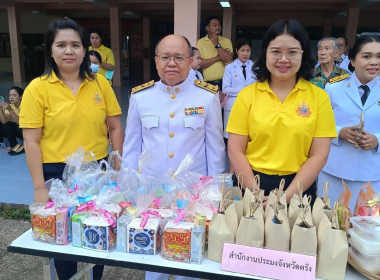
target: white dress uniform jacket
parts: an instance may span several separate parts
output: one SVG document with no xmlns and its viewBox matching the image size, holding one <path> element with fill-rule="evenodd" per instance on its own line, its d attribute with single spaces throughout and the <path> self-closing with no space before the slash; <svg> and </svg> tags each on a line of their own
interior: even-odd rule
<svg viewBox="0 0 380 280">
<path fill-rule="evenodd" d="M 191 68 L 189 73 L 189 77 L 193 80 L 195 80 L 199 79 L 199 80 L 203 81 L 204 79 L 201 73 L 197 70 L 195 70 Z M 196 74 L 197 75 L 198 75 L 199 78 L 197 78 Z"/>
<path fill-rule="evenodd" d="M 350 62 L 349 57 L 343 54 L 342 54 L 341 58 L 344 60 L 339 64 L 337 64 L 337 66 L 349 72 L 349 73 L 353 73 L 349 70 L 348 66 Z"/>
<path fill-rule="evenodd" d="M 358 88 L 361 85 L 354 72 L 351 76 L 341 81 L 331 84 L 326 84 L 325 91 L 329 94 L 334 112 L 337 132 L 338 136 L 340 131 L 344 127 L 357 125 L 360 123 L 359 118 L 361 112 L 364 112 L 365 118 L 364 122 L 366 131 L 376 136 L 380 144 L 380 79 L 378 76 L 367 84 L 371 90 L 363 107 Z M 355 146 L 338 137 L 333 139 L 327 163 L 322 171 L 337 177 L 353 181 L 376 181 L 380 180 L 380 147 L 370 150 L 355 149 Z"/>
<path fill-rule="evenodd" d="M 166 85 L 159 81 L 152 86 L 137 92 L 131 95 L 126 128 L 125 139 L 123 147 L 123 166 L 136 169 L 139 154 L 145 149 L 156 154 L 156 162 L 163 173 L 170 167 L 176 168 L 188 153 L 192 155 L 194 159 L 192 171 L 207 175 L 213 175 L 223 173 L 225 169 L 224 143 L 222 133 L 222 120 L 220 114 L 221 109 L 218 95 L 195 85 L 195 83 L 207 85 L 207 82 L 195 81 L 188 77 L 182 84 L 172 87 Z M 198 112 L 198 114 L 185 115 L 185 111 L 190 112 Z"/>
<path fill-rule="evenodd" d="M 222 90 L 223 94 L 228 95 L 226 102 L 223 108 L 224 110 L 224 131 L 225 131 L 227 125 L 230 112 L 238 94 L 243 88 L 247 86 L 252 84 L 257 81 L 256 77 L 252 71 L 252 68 L 254 64 L 251 60 L 249 60 L 243 64 L 238 58 L 231 63 L 226 66 L 223 78 L 223 86 Z M 246 65 L 245 69 L 246 73 L 246 79 L 244 78 L 242 65 Z M 228 138 L 228 133 L 224 132 L 224 138 Z"/>
</svg>

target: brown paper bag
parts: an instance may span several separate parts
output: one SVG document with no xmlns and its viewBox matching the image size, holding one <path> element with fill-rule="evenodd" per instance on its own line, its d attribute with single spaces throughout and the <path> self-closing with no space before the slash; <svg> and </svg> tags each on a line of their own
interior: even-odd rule
<svg viewBox="0 0 380 280">
<path fill-rule="evenodd" d="M 280 183 L 279 188 L 271 191 L 268 198 L 266 206 L 267 205 L 268 206 L 272 204 L 275 200 L 279 202 L 278 203 L 279 205 L 283 205 L 285 207 L 286 215 L 286 219 L 288 219 L 287 216 L 287 207 L 286 194 L 284 190 L 285 182 L 285 181 L 283 178 Z M 271 218 L 273 214 L 272 209 L 274 209 L 270 207 L 266 207 L 265 210 L 265 218 L 267 215 L 268 210 L 269 211 L 269 215 Z M 279 210 L 283 208 L 281 207 L 279 207 Z"/>
<path fill-rule="evenodd" d="M 338 222 L 336 212 L 338 205 L 337 201 L 334 205 L 334 209 L 330 218 L 328 218 L 326 214 L 323 214 L 320 222 L 318 234 L 318 245 L 317 268 L 316 270 L 318 278 L 329 280 L 344 280 L 348 255 L 348 245 L 346 233 L 338 228 Z"/>
<path fill-rule="evenodd" d="M 297 219 L 293 227 L 291 237 L 291 252 L 307 255 L 315 256 L 317 253 L 317 234 L 316 227 L 311 224 L 312 220 L 310 212 L 310 206 L 306 205 L 301 207 L 301 211 L 299 211 Z"/>
<path fill-rule="evenodd" d="M 240 222 L 236 235 L 236 244 L 247 245 L 245 246 L 264 247 L 264 220 L 262 208 L 262 204 L 255 201 L 251 203 L 250 212 L 248 213 L 249 217 L 243 216 Z"/>
<path fill-rule="evenodd" d="M 330 199 L 328 195 L 329 182 L 323 182 L 323 198 L 317 197 L 313 206 L 312 213 L 313 224 L 316 226 L 318 232 L 320 222 L 323 215 L 325 213 L 328 217 L 331 216 L 332 210 L 330 204 Z"/>
<path fill-rule="evenodd" d="M 214 213 L 210 223 L 209 229 L 208 244 L 208 259 L 214 261 L 219 262 L 223 261 L 222 260 L 223 247 L 225 242 L 231 243 L 235 243 L 235 236 L 238 225 L 237 216 L 235 206 L 233 203 L 225 210 L 225 195 L 222 199 L 220 206 L 220 213 Z"/>
<path fill-rule="evenodd" d="M 264 197 L 264 190 L 261 190 L 260 187 L 260 177 L 259 175 L 255 175 L 256 187 L 251 189 L 247 187 L 246 186 L 245 193 L 243 199 L 243 216 L 248 217 L 249 217 L 250 211 L 250 206 L 254 199 L 253 197 L 256 192 L 259 198 L 257 199 L 262 202 Z"/>
<path fill-rule="evenodd" d="M 283 178 L 280 183 L 279 189 L 275 189 L 274 191 L 271 191 L 270 195 L 267 202 L 267 206 L 272 204 L 275 202 L 277 202 L 277 208 L 283 218 L 283 219 L 288 221 L 288 216 L 286 200 L 286 195 L 284 191 L 283 190 L 285 184 L 285 180 Z M 273 207 L 266 207 L 265 212 L 265 223 L 273 218 L 274 213 L 273 211 Z M 272 201 L 270 201 L 271 195 L 272 197 Z M 271 203 L 271 204 L 268 204 L 268 200 Z"/>
<path fill-rule="evenodd" d="M 303 196 L 303 187 L 302 182 L 298 181 L 298 193 L 295 193 L 292 198 L 289 205 L 288 212 L 288 217 L 291 230 L 291 232 L 294 225 L 302 209 L 307 206 L 311 206 L 307 196 Z M 311 212 L 309 211 L 307 212 L 311 219 Z M 310 224 L 313 225 L 313 223 Z"/>
<path fill-rule="evenodd" d="M 289 251 L 290 235 L 290 228 L 286 213 L 278 211 L 278 203 L 276 199 L 271 205 L 267 206 L 267 208 L 271 207 L 273 211 L 271 216 L 267 215 L 265 221 L 265 247 L 272 249 L 285 251 Z"/>
<path fill-rule="evenodd" d="M 230 206 L 233 203 L 235 206 L 236 211 L 238 218 L 238 223 L 240 222 L 241 218 L 243 215 L 244 204 L 242 196 L 242 186 L 239 181 L 239 175 L 238 177 L 238 186 L 236 187 L 224 187 L 222 188 L 222 192 L 225 197 L 226 208 Z"/>
</svg>

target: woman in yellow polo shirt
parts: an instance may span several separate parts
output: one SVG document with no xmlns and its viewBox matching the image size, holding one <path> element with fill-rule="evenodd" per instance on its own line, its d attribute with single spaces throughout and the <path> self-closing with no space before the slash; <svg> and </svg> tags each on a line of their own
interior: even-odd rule
<svg viewBox="0 0 380 280">
<path fill-rule="evenodd" d="M 334 117 L 329 98 L 326 92 L 308 82 L 315 64 L 308 36 L 302 25 L 294 20 L 282 20 L 275 23 L 267 32 L 263 39 L 260 55 L 254 67 L 258 82 L 243 89 L 238 95 L 232 109 L 227 127 L 229 134 L 229 140 L 228 151 L 234 172 L 243 176 L 244 187 L 251 187 L 255 185 L 254 175 L 259 174 L 261 181 L 260 187 L 265 190 L 265 196 L 268 196 L 270 191 L 279 186 L 282 177 L 286 182 L 286 195 L 288 204 L 293 195 L 297 190 L 297 182 L 302 181 L 306 194 L 316 198 L 316 181 L 317 176 L 326 162 L 332 140 L 336 135 Z"/>
<path fill-rule="evenodd" d="M 104 158 L 108 155 L 107 124 L 114 150 L 118 150 L 122 155 L 123 133 L 120 118 L 121 110 L 115 95 L 109 83 L 103 76 L 94 74 L 90 71 L 86 31 L 73 20 L 67 18 L 51 22 L 45 36 L 45 73 L 40 77 L 33 80 L 24 91 L 20 115 L 20 127 L 23 128 L 24 142 L 27 163 L 31 174 L 34 186 L 34 202 L 48 203 L 48 194 L 45 187 L 45 181 L 54 178 L 61 179 L 65 164 L 65 157 L 81 146 L 87 151 L 92 151 L 98 161 Z M 60 280 L 68 279 L 76 273 L 77 267 L 76 262 L 66 261 L 55 259 L 55 266 Z M 95 266 L 94 271 L 94 279 L 101 279 L 103 271 L 103 266 Z"/>
<path fill-rule="evenodd" d="M 102 58 L 102 62 L 98 73 L 106 77 L 110 82 L 111 83 L 113 72 L 115 65 L 115 60 L 114 55 L 111 49 L 106 47 L 102 44 L 103 36 L 103 32 L 99 29 L 95 28 L 90 30 L 90 39 L 91 45 L 88 50 L 93 50 L 99 52 Z"/>
</svg>

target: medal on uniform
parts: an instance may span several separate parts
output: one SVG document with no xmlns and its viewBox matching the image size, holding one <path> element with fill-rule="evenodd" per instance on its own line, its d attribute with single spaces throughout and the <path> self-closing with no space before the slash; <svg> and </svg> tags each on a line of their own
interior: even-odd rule
<svg viewBox="0 0 380 280">
<path fill-rule="evenodd" d="M 348 82 L 347 87 L 350 88 L 351 84 L 349 83 Z"/>
<path fill-rule="evenodd" d="M 307 104 L 306 103 L 304 99 L 303 102 L 297 106 L 296 112 L 299 116 L 304 117 L 309 117 L 311 115 L 310 106 Z"/>
<path fill-rule="evenodd" d="M 204 113 L 204 107 L 202 106 L 200 107 L 194 107 L 186 108 L 184 109 L 185 113 L 185 115 L 189 115 L 202 114 Z"/>
</svg>

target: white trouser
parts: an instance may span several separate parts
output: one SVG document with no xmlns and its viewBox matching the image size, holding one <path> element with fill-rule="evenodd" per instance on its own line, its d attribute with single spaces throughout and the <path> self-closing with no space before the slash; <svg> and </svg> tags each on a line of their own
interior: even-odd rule
<svg viewBox="0 0 380 280">
<path fill-rule="evenodd" d="M 146 271 L 145 280 L 168 280 L 170 276 L 169 274 L 160 273 L 154 272 Z M 179 275 L 175 276 L 175 280 L 199 280 L 199 278 L 195 278 L 183 276 L 177 276 Z"/>
<path fill-rule="evenodd" d="M 328 193 L 329 194 L 331 207 L 333 207 L 335 201 L 337 201 L 343 190 L 342 179 L 331 175 L 325 172 L 321 171 L 318 177 L 318 196 L 323 198 L 323 182 L 329 182 L 329 186 Z M 366 182 L 360 181 L 352 181 L 344 179 L 345 183 L 349 188 L 352 194 L 352 199 L 351 197 L 349 204 L 353 215 L 357 198 L 361 188 Z M 375 193 L 380 193 L 380 181 L 373 181 L 370 186 L 374 189 Z"/>
</svg>

